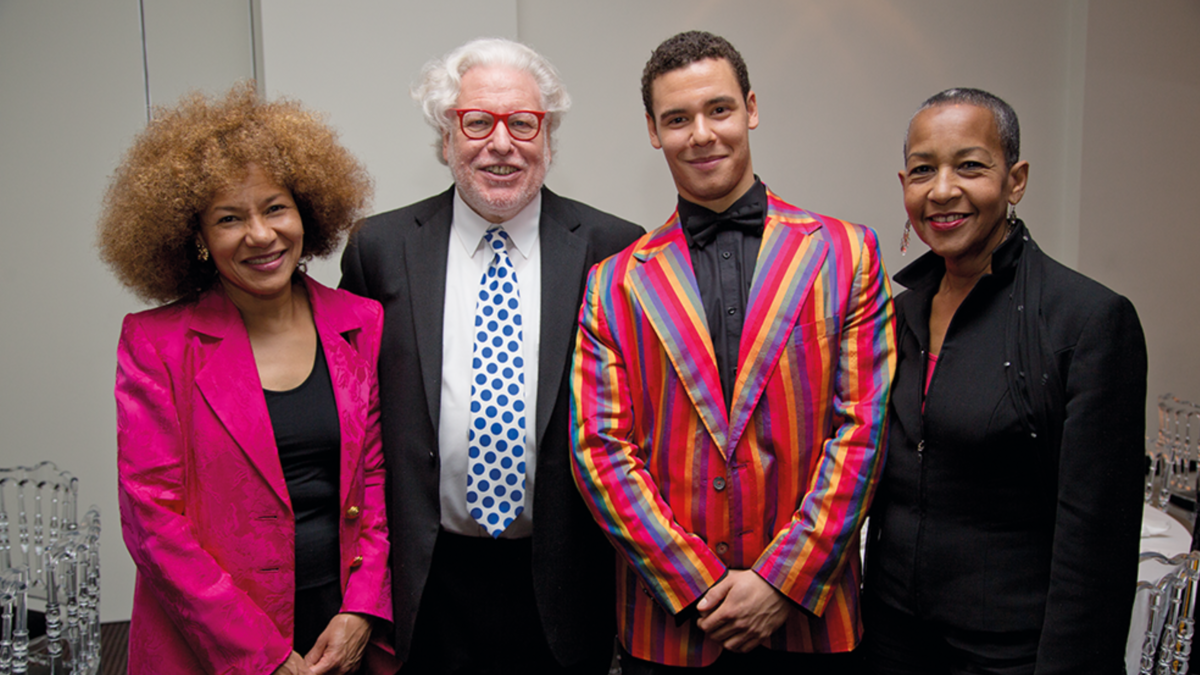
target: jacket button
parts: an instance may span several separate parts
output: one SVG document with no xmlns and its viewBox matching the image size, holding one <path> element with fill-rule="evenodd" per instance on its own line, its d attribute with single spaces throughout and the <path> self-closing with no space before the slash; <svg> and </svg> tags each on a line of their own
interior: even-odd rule
<svg viewBox="0 0 1200 675">
<path fill-rule="evenodd" d="M 350 506 L 346 511 L 346 519 L 354 519 L 358 518 L 360 514 L 360 510 L 358 506 Z"/>
<path fill-rule="evenodd" d="M 722 477 L 717 477 L 713 479 L 713 486 L 715 490 L 720 491 L 724 490 L 726 486 L 726 480 Z"/>
<path fill-rule="evenodd" d="M 361 566 L 363 562 L 363 558 L 360 554 L 359 556 L 357 556 L 351 561 L 350 566 L 351 569 L 357 568 Z"/>
<path fill-rule="evenodd" d="M 717 544 L 715 551 L 719 555 L 723 555 L 727 552 L 729 547 L 727 543 L 721 542 Z"/>
</svg>

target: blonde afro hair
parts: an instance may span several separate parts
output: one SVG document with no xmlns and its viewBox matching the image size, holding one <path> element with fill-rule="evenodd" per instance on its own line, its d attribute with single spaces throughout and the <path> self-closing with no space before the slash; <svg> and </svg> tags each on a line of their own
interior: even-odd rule
<svg viewBox="0 0 1200 675">
<path fill-rule="evenodd" d="M 372 194 L 372 181 L 358 160 L 338 142 L 336 134 L 319 115 L 290 100 L 262 101 L 253 82 L 242 82 L 217 99 L 192 92 L 171 108 L 156 108 L 153 121 L 137 137 L 110 180 L 98 226 L 97 242 L 102 260 L 112 268 L 120 282 L 146 301 L 165 303 L 180 299 L 193 299 L 217 282 L 214 263 L 197 259 L 199 216 L 217 195 L 246 179 L 249 165 L 257 165 L 279 185 L 291 191 L 304 225 L 303 257 L 324 257 L 335 251 L 343 236 L 364 217 Z"/>
</svg>

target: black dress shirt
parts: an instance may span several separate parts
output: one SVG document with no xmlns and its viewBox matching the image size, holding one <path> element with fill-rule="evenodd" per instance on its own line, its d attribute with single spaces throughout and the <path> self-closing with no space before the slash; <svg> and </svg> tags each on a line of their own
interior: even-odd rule
<svg viewBox="0 0 1200 675">
<path fill-rule="evenodd" d="M 713 344 L 727 411 L 731 405 L 745 312 L 765 223 L 767 200 L 766 187 L 756 178 L 754 185 L 725 211 L 719 214 L 679 197 L 678 212 L 685 236 Z"/>
</svg>

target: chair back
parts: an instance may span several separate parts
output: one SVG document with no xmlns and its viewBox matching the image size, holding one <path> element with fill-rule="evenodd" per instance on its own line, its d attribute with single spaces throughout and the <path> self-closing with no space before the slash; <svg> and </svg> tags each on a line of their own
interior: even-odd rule
<svg viewBox="0 0 1200 675">
<path fill-rule="evenodd" d="M 74 531 L 78 526 L 76 509 L 78 492 L 78 480 L 68 472 L 59 470 L 52 462 L 45 461 L 30 467 L 0 468 L 0 571 L 24 569 L 28 572 L 28 595 L 45 601 L 47 594 L 45 552 L 55 544 L 65 532 Z"/>
<path fill-rule="evenodd" d="M 28 659 L 29 637 L 26 608 L 27 571 L 23 569 L 0 570 L 0 674 L 19 673 L 26 672 Z"/>
<path fill-rule="evenodd" d="M 78 479 L 48 461 L 29 467 L 0 468 L 0 675 L 34 672 L 96 674 L 100 664 L 100 557 L 100 514 L 95 506 L 88 509 L 82 520 L 77 519 Z M 30 639 L 27 614 L 30 599 L 36 600 L 35 607 L 45 609 L 46 634 Z"/>
<path fill-rule="evenodd" d="M 1165 573 L 1156 583 L 1138 582 L 1138 596 L 1146 596 L 1147 609 L 1144 622 L 1131 626 L 1131 638 L 1138 629 L 1142 631 L 1140 657 L 1136 670 L 1129 663 L 1129 672 L 1141 675 L 1184 675 L 1188 670 L 1195 630 L 1194 620 L 1198 579 L 1200 579 L 1200 552 L 1194 551 L 1170 558 L 1153 552 L 1141 554 L 1141 561 L 1153 560 L 1163 564 Z"/>
</svg>

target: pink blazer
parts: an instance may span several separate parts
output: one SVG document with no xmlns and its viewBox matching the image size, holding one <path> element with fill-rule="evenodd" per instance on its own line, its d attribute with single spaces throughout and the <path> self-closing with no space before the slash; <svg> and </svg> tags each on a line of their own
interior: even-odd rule
<svg viewBox="0 0 1200 675">
<path fill-rule="evenodd" d="M 129 673 L 271 673 L 293 651 L 294 601 L 294 517 L 248 335 L 238 311 L 219 286 L 193 303 L 179 303 L 126 316 L 120 338 L 115 392 L 118 414 L 119 492 L 122 532 L 137 569 L 129 655 Z M 341 425 L 340 520 L 342 611 L 363 613 L 391 621 L 392 613 L 376 367 L 382 328 L 380 304 L 306 280 L 319 338 L 328 363 Z"/>
</svg>

